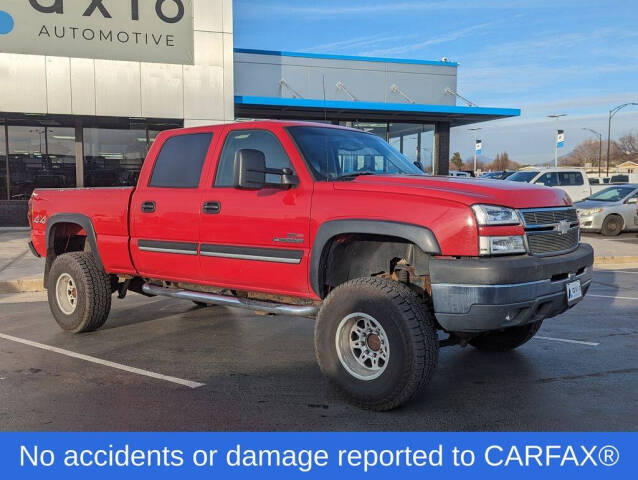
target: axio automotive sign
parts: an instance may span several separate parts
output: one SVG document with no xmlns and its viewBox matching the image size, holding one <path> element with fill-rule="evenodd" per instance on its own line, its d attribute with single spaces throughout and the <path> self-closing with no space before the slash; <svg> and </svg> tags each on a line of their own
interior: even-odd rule
<svg viewBox="0 0 638 480">
<path fill-rule="evenodd" d="M 193 64 L 193 23 L 192 0 L 3 0 L 0 4 L 0 52 L 138 61 L 184 64 Z"/>
</svg>

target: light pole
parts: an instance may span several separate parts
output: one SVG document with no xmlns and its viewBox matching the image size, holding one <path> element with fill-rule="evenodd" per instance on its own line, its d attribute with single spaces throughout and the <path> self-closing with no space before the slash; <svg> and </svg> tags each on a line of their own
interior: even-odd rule
<svg viewBox="0 0 638 480">
<path fill-rule="evenodd" d="M 470 128 L 467 130 L 473 131 L 474 145 L 474 159 L 473 170 L 475 175 L 476 175 L 477 167 L 477 157 L 476 142 L 477 138 L 476 136 L 476 132 L 482 129 L 481 127 L 472 127 L 474 128 Z"/>
<path fill-rule="evenodd" d="M 599 145 L 598 166 L 598 176 L 600 180 L 601 174 L 601 167 L 602 145 L 602 134 L 590 128 L 582 128 L 582 129 L 590 132 L 598 136 L 599 140 Z"/>
<path fill-rule="evenodd" d="M 630 102 L 617 106 L 609 111 L 608 124 L 608 142 L 607 149 L 606 172 L 606 176 L 609 176 L 610 147 L 611 137 L 611 121 L 617 112 L 626 107 L 632 105 L 638 105 L 638 103 L 634 102 Z"/>
<path fill-rule="evenodd" d="M 555 120 L 555 128 L 556 136 L 558 133 L 558 120 L 559 118 L 567 115 L 568 114 L 555 114 L 551 115 L 548 115 L 548 118 L 554 118 Z M 558 145 L 557 138 L 555 135 L 554 140 L 555 150 L 554 167 L 558 166 L 557 156 L 558 158 L 557 151 Z"/>
</svg>

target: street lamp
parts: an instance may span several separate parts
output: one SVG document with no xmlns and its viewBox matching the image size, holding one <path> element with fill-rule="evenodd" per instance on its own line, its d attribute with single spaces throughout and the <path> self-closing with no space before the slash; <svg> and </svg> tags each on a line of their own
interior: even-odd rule
<svg viewBox="0 0 638 480">
<path fill-rule="evenodd" d="M 599 140 L 599 145 L 598 166 L 598 176 L 600 180 L 601 174 L 601 167 L 602 145 L 602 134 L 590 128 L 582 128 L 582 130 L 585 130 L 590 132 L 598 136 Z"/>
<path fill-rule="evenodd" d="M 476 136 L 476 132 L 482 129 L 481 127 L 472 127 L 474 128 L 470 128 L 467 130 L 473 131 L 474 145 L 474 163 L 473 168 L 474 174 L 476 174 L 477 168 L 477 163 L 476 142 L 477 138 Z"/>
<path fill-rule="evenodd" d="M 634 102 L 630 102 L 618 106 L 614 108 L 609 111 L 608 126 L 608 136 L 607 155 L 606 176 L 609 176 L 609 169 L 610 153 L 611 131 L 611 121 L 617 112 L 626 107 L 631 105 L 636 106 L 638 103 Z"/>
<path fill-rule="evenodd" d="M 568 114 L 554 114 L 552 115 L 548 115 L 548 118 L 554 118 L 555 120 L 555 128 L 556 134 L 557 136 L 558 128 L 558 120 L 559 118 L 567 115 Z M 557 152 L 558 144 L 556 136 L 554 139 L 555 150 L 554 167 L 558 166 L 557 156 Z"/>
</svg>

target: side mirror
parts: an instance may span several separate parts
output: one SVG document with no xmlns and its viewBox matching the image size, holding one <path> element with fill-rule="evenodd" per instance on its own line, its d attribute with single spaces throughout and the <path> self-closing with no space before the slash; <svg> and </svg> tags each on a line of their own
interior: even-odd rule
<svg viewBox="0 0 638 480">
<path fill-rule="evenodd" d="M 264 188 L 266 171 L 265 160 L 265 156 L 263 152 L 253 149 L 241 149 L 236 152 L 234 160 L 234 171 L 233 184 L 235 188 L 257 190 Z"/>
</svg>

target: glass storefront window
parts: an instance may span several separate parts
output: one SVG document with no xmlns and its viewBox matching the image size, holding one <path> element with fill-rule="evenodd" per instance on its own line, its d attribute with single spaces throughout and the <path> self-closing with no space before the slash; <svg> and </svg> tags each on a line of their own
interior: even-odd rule
<svg viewBox="0 0 638 480">
<path fill-rule="evenodd" d="M 9 199 L 14 200 L 23 200 L 28 199 L 35 188 L 67 188 L 75 186 L 75 132 L 74 128 L 54 127 L 8 126 L 9 143 L 9 166 L 10 186 Z"/>
<path fill-rule="evenodd" d="M 125 130 L 119 129 L 85 128 L 83 132 L 84 140 L 84 184 L 88 187 L 123 186 L 136 184 L 139 173 L 147 151 L 147 142 L 156 136 L 157 132 L 150 130 L 147 138 L 147 131 L 142 129 Z"/>
<path fill-rule="evenodd" d="M 6 147 L 5 126 L 0 123 L 0 200 L 8 200 L 7 183 L 7 168 L 6 151 Z"/>
<path fill-rule="evenodd" d="M 411 161 L 419 164 L 424 172 L 428 173 L 432 173 L 433 159 L 434 125 L 406 123 L 390 123 L 388 127 L 388 141 L 391 145 L 402 153 Z"/>
</svg>

